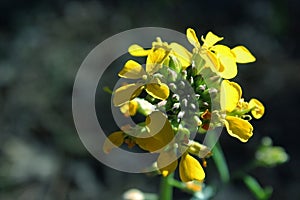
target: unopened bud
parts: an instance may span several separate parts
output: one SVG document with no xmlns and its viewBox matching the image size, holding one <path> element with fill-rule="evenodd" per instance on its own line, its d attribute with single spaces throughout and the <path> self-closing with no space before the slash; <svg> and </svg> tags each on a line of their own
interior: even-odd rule
<svg viewBox="0 0 300 200">
<path fill-rule="evenodd" d="M 188 152 L 192 154 L 196 155 L 201 158 L 203 158 L 211 156 L 211 149 L 208 147 L 195 141 L 191 140 L 190 139 L 188 146 L 189 144 Z"/>
<path fill-rule="evenodd" d="M 185 97 L 184 100 L 183 98 L 181 102 L 184 107 L 187 107 L 188 103 L 188 101 Z"/>
<path fill-rule="evenodd" d="M 180 81 L 178 85 L 178 86 L 180 89 L 184 89 L 186 84 L 185 83 L 184 81 Z"/>
<path fill-rule="evenodd" d="M 174 103 L 172 109 L 175 110 L 180 108 L 180 103 Z"/>
<path fill-rule="evenodd" d="M 194 122 L 195 120 L 196 126 L 201 126 L 202 124 L 202 122 L 198 116 L 194 116 L 193 118 Z"/>
<path fill-rule="evenodd" d="M 174 100 L 179 101 L 180 98 L 178 94 L 173 94 L 172 97 Z"/>
<path fill-rule="evenodd" d="M 169 83 L 169 89 L 170 87 L 171 91 L 175 91 L 177 89 L 177 85 L 176 87 L 175 83 Z"/>
<path fill-rule="evenodd" d="M 182 119 L 185 114 L 185 112 L 183 111 L 181 111 L 179 112 L 177 117 L 180 119 Z"/>
</svg>

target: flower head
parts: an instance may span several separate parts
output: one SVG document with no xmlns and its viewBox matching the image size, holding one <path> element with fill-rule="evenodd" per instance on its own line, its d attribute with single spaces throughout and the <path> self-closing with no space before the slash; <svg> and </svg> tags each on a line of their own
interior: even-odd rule
<svg viewBox="0 0 300 200">
<path fill-rule="evenodd" d="M 217 72 L 222 78 L 229 79 L 234 78 L 237 74 L 237 63 L 245 63 L 254 62 L 255 58 L 246 47 L 242 46 L 237 46 L 232 49 L 224 45 L 216 44 L 224 38 L 220 37 L 209 31 L 205 37 L 202 36 L 201 39 L 203 43 L 201 46 L 199 41 L 194 30 L 188 27 L 186 35 L 189 41 L 195 48 L 195 51 L 201 54 L 206 54 L 210 59 L 213 65 L 214 66 L 210 66 L 214 72 Z"/>
</svg>

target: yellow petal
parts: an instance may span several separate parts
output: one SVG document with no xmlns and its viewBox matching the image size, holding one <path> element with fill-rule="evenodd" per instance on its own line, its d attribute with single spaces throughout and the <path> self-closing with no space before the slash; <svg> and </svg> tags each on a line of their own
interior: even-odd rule
<svg viewBox="0 0 300 200">
<path fill-rule="evenodd" d="M 210 48 L 215 44 L 220 41 L 223 40 L 223 37 L 220 37 L 216 35 L 211 32 L 208 32 L 205 38 L 205 40 L 202 36 L 202 40 L 204 43 L 203 42 L 203 47 L 208 49 L 209 48 Z"/>
<path fill-rule="evenodd" d="M 129 101 L 128 103 L 126 103 L 120 107 L 120 110 L 126 117 L 133 116 L 135 115 L 139 105 L 137 101 L 133 100 Z"/>
<path fill-rule="evenodd" d="M 118 75 L 121 77 L 125 78 L 134 79 L 139 79 L 143 77 L 143 75 L 146 75 L 146 73 L 140 64 L 132 60 L 128 60 L 125 64 L 123 68 L 119 73 Z"/>
<path fill-rule="evenodd" d="M 131 45 L 128 50 L 129 53 L 133 56 L 147 56 L 151 50 L 149 49 L 150 50 L 146 50 L 142 47 L 136 44 L 132 45 Z"/>
<path fill-rule="evenodd" d="M 105 153 L 109 153 L 111 150 L 112 149 L 118 147 L 122 145 L 124 141 L 124 133 L 121 131 L 116 131 L 118 132 L 114 132 L 107 137 L 103 145 L 103 150 Z"/>
<path fill-rule="evenodd" d="M 145 133 L 141 134 L 139 138 L 136 138 L 136 143 L 143 149 L 148 151 L 153 152 L 160 150 L 161 150 L 173 140 L 174 134 L 172 127 L 166 116 L 164 115 L 159 111 L 153 111 L 146 119 L 146 125 L 149 131 Z"/>
<path fill-rule="evenodd" d="M 172 127 L 168 119 L 162 112 L 159 111 L 155 111 L 146 117 L 146 121 L 145 121 L 149 131 L 150 135 L 151 135 L 155 138 L 161 141 L 168 142 L 168 143 L 172 140 L 174 135 Z"/>
<path fill-rule="evenodd" d="M 253 128 L 251 124 L 247 121 L 237 117 L 231 116 L 226 116 L 225 120 L 225 125 L 228 133 L 233 137 L 237 138 L 241 141 L 243 142 L 247 142 L 249 138 L 253 135 Z"/>
<path fill-rule="evenodd" d="M 236 76 L 237 74 L 237 70 L 236 59 L 230 48 L 224 45 L 216 45 L 211 48 L 211 51 L 215 52 L 216 55 L 219 60 L 220 64 L 219 70 L 218 71 L 220 76 L 226 79 L 230 79 Z"/>
<path fill-rule="evenodd" d="M 188 41 L 195 47 L 198 48 L 200 48 L 200 44 L 196 34 L 194 30 L 192 28 L 188 28 L 186 32 L 187 37 Z"/>
<path fill-rule="evenodd" d="M 224 45 L 216 45 L 212 47 L 211 50 L 215 52 L 217 56 L 218 55 L 220 57 L 228 56 L 229 57 L 233 57 L 234 59 L 234 54 L 232 53 L 230 48 Z"/>
<path fill-rule="evenodd" d="M 258 119 L 262 117 L 264 115 L 265 109 L 264 105 L 258 100 L 253 98 L 253 99 L 250 100 L 248 106 L 249 104 L 249 108 L 253 108 L 253 107 L 255 108 L 251 110 L 251 114 L 252 114 L 254 118 Z"/>
<path fill-rule="evenodd" d="M 172 43 L 169 45 L 172 49 L 172 51 L 176 57 L 180 62 L 182 66 L 183 69 L 185 69 L 189 66 L 191 65 L 191 61 L 192 55 L 186 48 L 176 43 Z"/>
<path fill-rule="evenodd" d="M 164 48 L 158 48 L 156 49 L 152 49 L 150 53 L 148 55 L 146 62 L 146 71 L 148 74 L 152 74 L 159 70 L 162 66 L 162 64 L 164 61 L 168 56 L 170 52 L 170 48 L 169 50 L 167 50 Z"/>
<path fill-rule="evenodd" d="M 168 98 L 170 92 L 168 86 L 166 84 L 162 83 L 150 83 L 146 85 L 146 89 L 147 93 L 151 95 L 152 97 L 162 100 L 164 100 Z"/>
<path fill-rule="evenodd" d="M 256 59 L 255 58 L 247 48 L 243 46 L 239 46 L 235 47 L 231 50 L 233 54 L 234 54 L 236 58 L 236 62 L 239 63 L 245 63 L 254 62 Z"/>
<path fill-rule="evenodd" d="M 220 99 L 220 101 L 221 109 L 226 111 L 229 112 L 233 111 L 237 106 L 238 103 L 241 98 L 242 94 L 242 90 L 240 86 L 237 83 L 226 80 L 223 80 L 221 84 Z"/>
<path fill-rule="evenodd" d="M 226 79 L 230 79 L 234 78 L 237 74 L 238 73 L 237 68 L 236 62 L 234 57 L 230 57 L 224 56 L 225 57 L 220 57 L 220 64 L 219 73 L 218 73 L 222 78 Z"/>
<path fill-rule="evenodd" d="M 157 160 L 157 165 L 161 173 L 164 177 L 167 176 L 175 171 L 177 167 L 178 163 L 177 158 L 175 154 L 176 153 L 171 152 L 167 152 L 163 151 L 164 152 L 161 152 Z"/>
<path fill-rule="evenodd" d="M 181 160 L 179 166 L 179 173 L 180 177 L 183 182 L 187 182 L 196 180 L 199 181 L 203 181 L 205 177 L 205 173 L 202 167 L 198 161 L 198 160 L 188 154 L 184 154 L 181 158 Z"/>
<path fill-rule="evenodd" d="M 133 84 L 128 84 L 124 86 L 122 86 L 114 91 L 113 102 L 114 106 L 120 106 L 136 97 L 142 92 L 143 88 L 143 84 L 141 83 L 135 83 Z"/>
<path fill-rule="evenodd" d="M 202 57 L 205 61 L 206 66 L 210 67 L 210 69 L 214 72 L 218 73 L 220 70 L 220 64 L 219 60 L 216 55 L 216 54 L 210 51 L 207 51 L 207 56 L 203 55 Z"/>
</svg>

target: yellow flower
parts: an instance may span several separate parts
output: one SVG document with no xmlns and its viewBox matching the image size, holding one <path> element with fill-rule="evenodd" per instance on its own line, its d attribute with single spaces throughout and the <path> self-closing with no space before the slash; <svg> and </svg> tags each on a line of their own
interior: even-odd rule
<svg viewBox="0 0 300 200">
<path fill-rule="evenodd" d="M 233 137 L 237 138 L 241 141 L 243 142 L 247 142 L 249 138 L 253 135 L 253 127 L 248 121 L 238 117 L 239 116 L 230 116 L 230 113 L 235 111 L 236 107 L 237 107 L 242 95 L 242 89 L 237 83 L 228 81 L 229 80 L 223 80 L 221 84 L 220 99 L 221 109 L 226 111 L 227 115 L 225 118 L 224 123 L 228 133 Z"/>
<path fill-rule="evenodd" d="M 200 163 L 193 157 L 187 153 L 185 153 L 181 158 L 181 160 L 179 164 L 179 173 L 180 177 L 183 182 L 187 182 L 196 180 L 197 181 L 203 181 L 205 177 L 205 173 Z"/>
<path fill-rule="evenodd" d="M 257 119 L 261 118 L 263 115 L 265 111 L 265 109 L 262 103 L 258 100 L 253 98 L 253 100 L 252 98 L 249 102 L 249 106 L 252 110 L 251 111 L 252 116 Z"/>
<path fill-rule="evenodd" d="M 128 50 L 131 55 L 136 56 L 148 56 L 147 58 L 147 62 L 150 63 L 155 63 L 157 59 L 165 59 L 165 57 L 160 57 L 158 58 L 154 56 L 153 52 L 157 51 L 165 51 L 169 52 L 169 55 L 177 58 L 181 64 L 182 68 L 185 69 L 189 66 L 191 65 L 191 60 L 192 54 L 185 48 L 181 45 L 177 43 L 173 43 L 169 44 L 165 42 L 162 42 L 160 38 L 157 38 L 157 41 L 153 42 L 152 45 L 152 49 L 146 50 L 142 47 L 136 44 L 130 46 Z"/>
<path fill-rule="evenodd" d="M 113 102 L 115 106 L 120 106 L 136 97 L 145 89 L 147 93 L 154 97 L 158 99 L 163 100 L 167 99 L 169 95 L 169 89 L 167 85 L 163 83 L 157 78 L 153 78 L 153 74 L 158 71 L 161 67 L 161 65 L 165 58 L 169 53 L 166 51 L 161 50 L 163 49 L 158 49 L 158 50 L 148 54 L 148 58 L 146 64 L 146 72 L 140 64 L 132 60 L 126 62 L 123 69 L 119 72 L 119 76 L 124 78 L 133 79 L 142 79 L 143 83 L 139 82 L 125 85 L 115 90 L 114 95 Z"/>
<path fill-rule="evenodd" d="M 210 32 L 205 37 L 201 37 L 202 42 L 203 40 L 203 45 L 201 46 L 199 41 L 194 30 L 190 28 L 188 28 L 186 33 L 188 41 L 193 45 L 200 54 L 204 52 L 209 57 L 213 64 L 212 70 L 218 73 L 222 78 L 229 79 L 234 78 L 237 74 L 237 63 L 245 63 L 254 62 L 255 58 L 246 47 L 242 46 L 237 46 L 232 49 L 224 45 L 216 45 L 216 43 L 224 39 L 220 37 Z"/>
</svg>

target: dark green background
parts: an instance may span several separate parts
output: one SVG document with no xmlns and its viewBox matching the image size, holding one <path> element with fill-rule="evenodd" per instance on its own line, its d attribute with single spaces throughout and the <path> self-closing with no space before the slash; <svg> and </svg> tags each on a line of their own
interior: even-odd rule
<svg viewBox="0 0 300 200">
<path fill-rule="evenodd" d="M 147 192 L 157 192 L 159 178 L 138 174 L 128 174 L 116 171 L 105 166 L 93 158 L 86 150 L 79 139 L 73 123 L 71 101 L 73 82 L 77 71 L 82 61 L 95 46 L 110 36 L 129 29 L 147 26 L 155 26 L 173 29 L 183 33 L 189 27 L 195 28 L 199 36 L 211 30 L 218 35 L 225 36 L 224 43 L 230 46 L 242 44 L 248 47 L 258 59 L 255 63 L 239 66 L 239 74 L 235 79 L 243 88 L 245 98 L 257 97 L 266 105 L 266 114 L 261 120 L 253 122 L 255 130 L 254 135 L 246 145 L 224 133 L 220 139 L 231 170 L 237 169 L 254 156 L 255 149 L 263 136 L 270 136 L 276 145 L 283 146 L 290 155 L 290 162 L 272 169 L 260 168 L 251 173 L 255 177 L 264 185 L 272 185 L 274 189 L 273 199 L 300 199 L 299 146 L 299 128 L 300 76 L 299 43 L 300 23 L 299 1 L 294 0 L 284 1 L 277 0 L 227 1 L 185 1 L 181 0 L 127 1 L 81 1 L 51 0 L 41 1 L 34 0 L 26 1 L 1 0 L 0 6 L 0 145 L 0 199 L 120 199 L 123 192 L 130 188 L 135 187 Z M 223 186 L 215 199 L 254 199 L 241 182 L 236 181 L 227 186 Z M 103 79 L 102 85 L 114 86 L 110 79 L 117 79 L 117 72 L 123 65 L 117 63 L 110 68 L 109 77 Z M 218 183 L 218 174 L 211 161 L 208 161 L 207 176 L 207 183 Z M 99 112 L 100 121 L 111 131 L 116 130 L 114 123 L 110 121 L 109 114 L 104 110 Z M 104 108 L 110 96 L 99 97 L 98 104 Z M 176 190 L 174 199 L 187 199 L 188 195 Z"/>
</svg>

